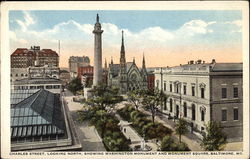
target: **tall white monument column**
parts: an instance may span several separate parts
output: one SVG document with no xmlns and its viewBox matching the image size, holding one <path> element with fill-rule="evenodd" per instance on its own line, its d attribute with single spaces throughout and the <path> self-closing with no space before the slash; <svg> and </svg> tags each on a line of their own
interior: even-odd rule
<svg viewBox="0 0 250 159">
<path fill-rule="evenodd" d="M 103 30 L 101 30 L 101 24 L 99 22 L 99 17 L 97 13 L 96 21 L 93 32 L 94 36 L 95 34 L 94 43 L 94 73 L 93 82 L 93 86 L 97 86 L 98 84 L 102 83 L 102 36 Z"/>
</svg>

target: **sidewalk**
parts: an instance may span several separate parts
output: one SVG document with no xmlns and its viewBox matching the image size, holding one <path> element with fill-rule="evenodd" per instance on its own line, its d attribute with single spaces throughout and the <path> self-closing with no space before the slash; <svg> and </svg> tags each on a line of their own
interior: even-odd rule
<svg viewBox="0 0 250 159">
<path fill-rule="evenodd" d="M 182 135 L 182 141 L 185 142 L 192 151 L 202 151 L 202 148 L 200 146 L 200 139 L 193 134 L 189 133 L 188 133 L 184 135 Z M 175 123 L 173 121 L 169 120 L 165 117 L 161 116 L 160 118 L 158 115 L 155 117 L 155 121 L 156 121 L 163 124 L 165 126 L 171 129 L 172 131 L 173 129 L 173 133 L 174 137 L 178 139 L 178 135 L 176 135 L 174 131 L 175 131 L 174 128 Z M 151 113 L 143 109 L 138 109 L 142 112 L 146 114 L 151 115 Z M 151 116 L 150 117 L 151 119 Z"/>
<path fill-rule="evenodd" d="M 65 100 L 68 104 L 69 112 L 76 126 L 76 130 L 79 137 L 80 141 L 82 144 L 82 151 L 106 151 L 101 139 L 96 131 L 94 126 L 89 126 L 88 122 L 86 121 L 82 123 L 80 123 L 76 121 L 77 115 L 76 113 L 77 111 L 82 109 L 82 104 L 81 104 L 77 102 L 73 102 L 73 96 L 67 96 L 69 97 L 64 97 Z"/>
</svg>

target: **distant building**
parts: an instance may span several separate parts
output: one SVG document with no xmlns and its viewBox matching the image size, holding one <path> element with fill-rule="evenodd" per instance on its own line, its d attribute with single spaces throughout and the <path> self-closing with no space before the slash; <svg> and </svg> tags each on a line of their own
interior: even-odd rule
<svg viewBox="0 0 250 159">
<path fill-rule="evenodd" d="M 173 117 L 178 118 L 182 117 L 190 123 L 190 129 L 194 132 L 198 132 L 198 134 L 206 133 L 205 130 L 205 124 L 209 121 L 217 121 L 222 123 L 223 129 L 228 136 L 228 141 L 242 141 L 243 133 L 243 119 L 242 114 L 243 116 L 242 72 L 242 63 L 216 63 L 214 59 L 211 63 L 206 63 L 203 61 L 199 60 L 195 62 L 190 60 L 187 64 L 174 67 L 159 68 L 155 69 L 155 88 L 161 90 L 169 96 L 162 109 L 164 113 Z"/>
<path fill-rule="evenodd" d="M 78 67 L 89 66 L 90 64 L 90 60 L 88 56 L 82 56 L 84 57 L 76 56 L 70 56 L 69 61 L 69 71 L 72 79 L 73 78 L 77 77 L 77 75 Z"/>
<path fill-rule="evenodd" d="M 29 49 L 25 48 L 17 48 L 11 55 L 11 68 L 26 68 L 32 66 L 45 66 L 45 65 L 58 67 L 59 65 L 59 58 L 58 54 L 54 51 L 50 49 L 44 49 L 40 50 L 40 46 L 33 46 Z"/>
<path fill-rule="evenodd" d="M 82 66 L 78 67 L 77 76 L 80 77 L 81 75 L 88 74 L 93 74 L 94 70 L 93 72 L 94 68 L 95 67 L 88 65 L 90 66 Z"/>
<path fill-rule="evenodd" d="M 33 90 L 11 90 L 11 128 L 10 132 L 11 140 L 11 151 L 30 151 L 28 150 L 45 151 L 80 150 L 82 146 L 77 137 L 76 134 L 75 128 L 71 119 L 66 116 L 67 112 L 64 104 L 59 94 L 55 94 L 42 89 L 37 91 Z"/>
<path fill-rule="evenodd" d="M 60 70 L 60 76 L 59 74 L 60 78 L 61 82 L 62 80 L 62 85 L 65 86 L 70 82 L 70 75 L 69 71 L 65 70 Z"/>
<path fill-rule="evenodd" d="M 143 55 L 142 68 L 143 69 L 139 69 L 136 64 L 134 58 L 133 62 L 126 62 L 125 51 L 123 33 L 122 31 L 122 41 L 120 55 L 120 63 L 118 64 L 113 64 L 113 59 L 111 59 L 111 64 L 109 64 L 108 73 L 108 84 L 109 86 L 113 86 L 119 88 L 121 94 L 125 94 L 129 91 L 139 89 L 146 89 L 148 88 L 147 77 L 147 73 L 145 63 L 145 59 Z"/>
<path fill-rule="evenodd" d="M 155 86 L 154 87 L 155 79 L 154 70 L 157 68 L 153 67 L 151 68 L 147 68 L 146 71 L 147 69 L 147 74 L 148 88 L 150 90 L 154 90 Z"/>
<path fill-rule="evenodd" d="M 58 79 L 50 78 L 24 78 L 26 79 L 17 80 L 12 82 L 12 86 L 11 84 L 12 89 L 17 90 L 22 90 L 31 89 L 35 90 L 44 89 L 54 93 L 58 93 L 60 94 L 62 90 L 62 81 Z"/>
<path fill-rule="evenodd" d="M 11 82 L 18 80 L 24 79 L 27 78 L 43 78 L 47 77 L 52 78 L 59 79 L 59 74 L 60 70 L 59 67 L 53 67 L 44 66 L 40 67 L 36 67 L 20 68 L 11 68 Z"/>
</svg>

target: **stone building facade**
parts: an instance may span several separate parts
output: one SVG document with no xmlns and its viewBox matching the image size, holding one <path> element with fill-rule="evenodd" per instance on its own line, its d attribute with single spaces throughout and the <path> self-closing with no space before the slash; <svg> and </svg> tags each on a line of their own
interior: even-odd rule
<svg viewBox="0 0 250 159">
<path fill-rule="evenodd" d="M 11 55 L 11 68 L 26 68 L 32 66 L 45 66 L 45 65 L 58 67 L 59 65 L 59 58 L 58 54 L 54 51 L 50 49 L 44 49 L 40 50 L 40 46 L 31 46 L 31 48 L 30 49 L 24 48 L 17 48 Z"/>
<path fill-rule="evenodd" d="M 214 59 L 211 63 L 206 63 L 199 60 L 197 62 L 191 61 L 187 64 L 174 67 L 159 68 L 155 70 L 155 88 L 161 90 L 169 97 L 161 109 L 163 113 L 172 117 L 177 118 L 181 117 L 187 120 L 190 124 L 190 129 L 198 134 L 205 133 L 205 124 L 209 121 L 214 121 L 221 122 L 223 129 L 228 136 L 229 141 L 235 140 L 236 141 L 242 141 L 243 132 L 242 123 L 243 118 L 242 115 L 243 108 L 242 81 L 242 63 L 216 63 Z"/>
<path fill-rule="evenodd" d="M 18 80 L 24 79 L 26 78 L 43 77 L 47 77 L 52 78 L 59 79 L 60 70 L 59 67 L 53 67 L 43 66 L 41 67 L 37 67 L 19 68 L 11 68 L 11 82 Z"/>
<path fill-rule="evenodd" d="M 139 89 L 147 89 L 148 86 L 147 79 L 148 81 L 144 55 L 143 58 L 142 67 L 140 70 L 137 66 L 134 58 L 133 62 L 126 62 L 125 50 L 123 32 L 122 30 L 122 41 L 120 55 L 120 62 L 119 64 L 115 64 L 113 63 L 113 59 L 111 59 L 111 63 L 109 64 L 108 73 L 108 85 L 120 88 L 120 92 L 121 94 L 125 94 L 129 91 Z"/>
</svg>

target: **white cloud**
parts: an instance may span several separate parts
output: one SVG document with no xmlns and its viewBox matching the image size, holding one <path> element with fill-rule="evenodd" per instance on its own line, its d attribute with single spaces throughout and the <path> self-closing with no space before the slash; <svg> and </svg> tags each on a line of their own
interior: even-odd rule
<svg viewBox="0 0 250 159">
<path fill-rule="evenodd" d="M 176 31 L 176 34 L 182 36 L 184 35 L 189 36 L 193 36 L 199 34 L 203 34 L 212 33 L 213 31 L 211 28 L 210 30 L 208 26 L 217 23 L 214 21 L 210 22 L 206 22 L 202 20 L 192 20 L 184 24 L 181 28 Z"/>
<path fill-rule="evenodd" d="M 214 34 L 219 31 L 216 27 L 221 24 L 215 21 L 211 21 L 207 22 L 202 20 L 191 20 L 182 25 L 181 27 L 175 30 L 168 30 L 158 26 L 149 27 L 142 30 L 138 32 L 134 32 L 125 28 L 120 28 L 116 25 L 111 23 L 102 23 L 102 29 L 104 30 L 103 37 L 103 47 L 117 49 L 119 49 L 121 41 L 121 30 L 124 30 L 125 42 L 126 48 L 141 48 L 145 49 L 150 48 L 166 48 L 170 49 L 180 44 L 185 45 L 192 43 L 198 43 L 199 40 L 197 35 L 201 35 Z M 46 46 L 53 46 L 57 47 L 58 40 L 61 40 L 62 45 L 73 48 L 80 47 L 83 49 L 88 48 L 93 45 L 93 34 L 92 32 L 94 28 L 94 24 L 82 24 L 76 21 L 72 20 L 67 21 L 56 24 L 52 28 L 40 31 L 28 29 L 27 30 L 28 26 L 34 24 L 35 20 L 27 13 L 25 13 L 25 21 L 16 20 L 21 27 L 21 30 L 15 30 L 15 35 L 11 34 L 13 41 L 17 41 L 16 34 L 21 38 L 20 42 L 20 46 L 26 42 L 29 45 L 39 45 L 46 44 Z M 232 21 L 231 24 L 240 25 L 240 21 Z M 29 38 L 28 42 L 24 40 Z"/>
<path fill-rule="evenodd" d="M 27 44 L 28 43 L 27 40 L 20 38 L 21 39 L 17 38 L 17 37 L 15 32 L 11 31 L 9 31 L 9 35 L 10 39 L 21 44 Z"/>
<path fill-rule="evenodd" d="M 17 24 L 19 24 L 23 32 L 24 30 L 24 32 L 27 31 L 28 27 L 33 24 L 35 24 L 35 21 L 33 17 L 32 19 L 32 17 L 29 13 L 28 11 L 23 11 L 24 17 L 24 21 L 18 20 L 16 20 Z"/>
</svg>

